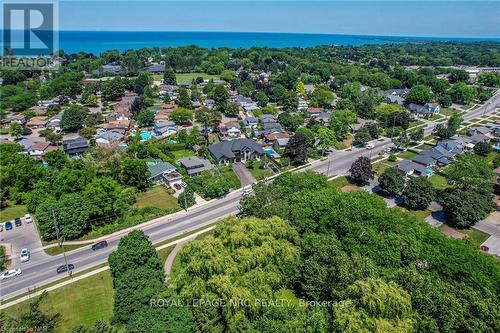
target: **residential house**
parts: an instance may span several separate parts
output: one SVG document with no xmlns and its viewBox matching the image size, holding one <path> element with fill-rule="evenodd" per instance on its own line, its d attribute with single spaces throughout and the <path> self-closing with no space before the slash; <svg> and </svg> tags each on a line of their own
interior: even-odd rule
<svg viewBox="0 0 500 333">
<path fill-rule="evenodd" d="M 14 115 L 9 119 L 10 123 L 17 123 L 22 125 L 26 124 L 27 120 L 25 116 L 21 113 L 19 113 Z"/>
<path fill-rule="evenodd" d="M 46 127 L 47 123 L 47 118 L 45 117 L 40 116 L 36 116 L 31 118 L 27 121 L 26 126 L 33 129 L 36 128 L 42 128 Z"/>
<path fill-rule="evenodd" d="M 167 137 L 169 136 L 177 133 L 178 131 L 178 127 L 173 121 L 167 120 L 162 120 L 158 121 L 155 121 L 153 128 L 153 130 L 157 136 Z"/>
<path fill-rule="evenodd" d="M 25 138 L 23 138 L 17 142 L 20 145 L 24 148 L 23 151 L 24 153 L 28 153 L 32 146 L 34 142 L 32 140 Z"/>
<path fill-rule="evenodd" d="M 288 143 L 290 139 L 289 137 L 287 138 L 277 138 L 274 142 L 272 146 L 275 151 L 278 152 L 279 152 L 285 148 Z"/>
<path fill-rule="evenodd" d="M 440 105 L 437 103 L 426 103 L 424 106 L 427 111 L 427 113 L 432 115 L 433 114 L 439 114 L 440 110 Z"/>
<path fill-rule="evenodd" d="M 304 99 L 300 98 L 299 99 L 298 106 L 298 110 L 301 110 L 308 109 L 309 105 L 308 104 Z"/>
<path fill-rule="evenodd" d="M 39 142 L 34 142 L 28 152 L 29 155 L 36 159 L 41 159 L 43 155 L 47 152 L 49 147 L 50 147 L 50 143 L 48 142 L 41 141 Z"/>
<path fill-rule="evenodd" d="M 331 115 L 329 112 L 320 112 L 322 113 L 312 115 L 314 116 L 311 117 L 322 125 L 324 125 L 328 123 Z"/>
<path fill-rule="evenodd" d="M 264 152 L 261 146 L 256 142 L 252 140 L 245 138 L 236 139 L 209 145 L 208 148 L 211 154 L 215 160 L 219 163 L 227 163 L 243 161 L 244 162 L 250 159 L 260 159 Z"/>
<path fill-rule="evenodd" d="M 243 120 L 244 126 L 247 129 L 256 129 L 258 125 L 259 120 L 257 118 L 253 117 L 248 117 Z"/>
<path fill-rule="evenodd" d="M 147 167 L 150 173 L 149 180 L 157 184 L 167 184 L 173 188 L 177 184 L 182 184 L 182 177 L 179 172 L 177 172 L 174 166 L 168 162 L 164 162 L 160 160 L 154 160 L 156 161 L 147 162 Z"/>
<path fill-rule="evenodd" d="M 211 170 L 214 166 L 209 160 L 200 158 L 195 156 L 192 156 L 180 159 L 180 163 L 185 169 L 188 175 L 191 176 L 197 175 L 202 172 L 207 170 Z"/>
<path fill-rule="evenodd" d="M 324 110 L 323 108 L 309 107 L 307 110 L 310 115 L 314 115 L 321 114 Z"/>
<path fill-rule="evenodd" d="M 77 157 L 83 155 L 88 148 L 89 148 L 89 144 L 87 139 L 83 137 L 79 136 L 74 136 L 64 139 L 63 138 L 62 144 L 64 151 L 71 157 Z"/>
<path fill-rule="evenodd" d="M 400 105 L 405 106 L 408 104 L 407 100 L 400 96 L 396 95 L 388 95 L 385 100 L 386 103 L 391 104 L 396 104 Z"/>
<path fill-rule="evenodd" d="M 227 122 L 219 128 L 223 140 L 229 140 L 235 138 L 237 138 L 241 136 L 241 131 L 239 123 L 236 121 L 230 121 L 228 122 Z"/>
<path fill-rule="evenodd" d="M 122 131 L 116 131 L 108 130 L 101 133 L 95 137 L 96 144 L 99 146 L 103 145 L 106 146 L 113 146 L 122 143 L 126 138 Z"/>
<path fill-rule="evenodd" d="M 259 121 L 263 123 L 275 123 L 277 122 L 277 118 L 274 115 L 270 114 L 262 114 L 262 115 L 258 117 Z"/>
<path fill-rule="evenodd" d="M 62 112 L 50 118 L 49 119 L 47 125 L 46 125 L 48 129 L 52 129 L 55 133 L 59 133 L 61 131 L 60 124 L 60 123 L 62 119 Z"/>
<path fill-rule="evenodd" d="M 272 123 L 268 122 L 270 123 L 263 123 L 262 128 L 263 126 L 263 132 L 266 133 L 282 132 L 283 130 L 282 125 L 277 122 Z"/>
<path fill-rule="evenodd" d="M 48 107 L 42 106 L 33 106 L 30 110 L 37 116 L 44 116 L 46 114 L 47 108 Z"/>
<path fill-rule="evenodd" d="M 264 142 L 266 142 L 268 144 L 273 145 L 276 140 L 281 139 L 289 139 L 291 135 L 285 132 L 271 132 L 269 133 L 264 133 L 263 136 Z"/>
<path fill-rule="evenodd" d="M 433 172 L 432 168 L 428 168 L 421 164 L 417 163 L 413 161 L 405 160 L 404 160 L 397 163 L 396 168 L 397 169 L 402 172 L 405 176 L 419 176 L 426 177 L 430 176 Z"/>
<path fill-rule="evenodd" d="M 107 123 L 100 125 L 100 127 L 106 130 L 121 131 L 125 132 L 129 130 L 132 126 L 132 124 L 133 124 L 131 120 L 113 120 L 115 121 L 110 121 Z"/>
<path fill-rule="evenodd" d="M 481 126 L 483 127 L 474 127 L 467 130 L 467 135 L 472 137 L 473 136 L 480 134 L 482 135 L 489 136 L 491 133 L 491 129 L 487 127 Z"/>
<path fill-rule="evenodd" d="M 305 86 L 304 84 L 304 89 L 306 93 L 310 93 L 314 92 L 316 88 L 315 89 L 314 85 L 310 84 L 306 84 Z"/>
<path fill-rule="evenodd" d="M 426 103 L 424 106 L 412 103 L 411 103 L 407 105 L 408 110 L 418 116 L 426 116 L 430 115 L 437 114 L 439 113 L 440 109 L 439 105 L 435 103 Z"/>
<path fill-rule="evenodd" d="M 103 73 L 108 73 L 114 75 L 116 75 L 122 72 L 122 68 L 120 65 L 112 64 L 107 64 L 102 66 L 101 65 L 100 72 Z"/>
<path fill-rule="evenodd" d="M 165 70 L 165 65 L 163 64 L 153 64 L 148 67 L 147 66 L 147 71 L 154 74 L 161 73 L 163 73 Z"/>
</svg>

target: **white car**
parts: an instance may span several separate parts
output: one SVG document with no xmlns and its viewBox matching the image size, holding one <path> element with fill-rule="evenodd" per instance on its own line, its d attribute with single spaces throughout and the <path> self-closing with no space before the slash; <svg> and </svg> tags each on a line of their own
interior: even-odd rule
<svg viewBox="0 0 500 333">
<path fill-rule="evenodd" d="M 26 223 L 32 223 L 33 221 L 33 219 L 31 215 L 29 214 L 27 214 L 24 216 Z"/>
<path fill-rule="evenodd" d="M 27 248 L 23 248 L 21 251 L 20 258 L 21 263 L 29 261 L 30 257 L 30 252 Z"/>
<path fill-rule="evenodd" d="M 14 269 L 7 271 L 0 275 L 0 280 L 5 280 L 10 278 L 21 274 L 22 272 L 20 268 L 16 269 Z"/>
<path fill-rule="evenodd" d="M 366 149 L 370 150 L 374 148 L 374 145 L 369 143 L 370 144 L 366 144 L 365 147 Z"/>
<path fill-rule="evenodd" d="M 248 189 L 244 189 L 243 192 L 243 196 L 251 195 L 253 192 L 252 188 L 246 188 Z"/>
</svg>

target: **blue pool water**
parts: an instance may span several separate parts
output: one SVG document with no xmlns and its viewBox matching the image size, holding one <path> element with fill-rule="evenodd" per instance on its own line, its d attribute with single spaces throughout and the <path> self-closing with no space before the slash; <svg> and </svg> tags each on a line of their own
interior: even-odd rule
<svg viewBox="0 0 500 333">
<path fill-rule="evenodd" d="M 140 133 L 141 140 L 147 140 L 151 139 L 152 135 L 150 132 L 141 132 L 141 135 Z"/>
</svg>

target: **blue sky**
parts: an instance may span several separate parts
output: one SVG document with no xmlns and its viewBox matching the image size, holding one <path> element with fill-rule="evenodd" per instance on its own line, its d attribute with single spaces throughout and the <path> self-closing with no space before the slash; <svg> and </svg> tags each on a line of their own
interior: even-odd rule
<svg viewBox="0 0 500 333">
<path fill-rule="evenodd" d="M 500 37 L 500 1 L 386 1 L 285 1 L 191 1 L 149 1 L 145 0 L 127 1 L 91 1 L 61 0 L 59 5 L 60 19 L 60 30 L 149 31 L 216 31 L 317 33 L 407 36 L 458 37 Z"/>
</svg>

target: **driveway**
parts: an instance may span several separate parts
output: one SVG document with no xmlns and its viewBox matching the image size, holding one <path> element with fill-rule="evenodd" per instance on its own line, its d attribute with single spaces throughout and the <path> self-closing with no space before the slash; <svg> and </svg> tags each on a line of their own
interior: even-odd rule
<svg viewBox="0 0 500 333">
<path fill-rule="evenodd" d="M 488 234 L 500 238 L 500 212 L 496 211 L 491 214 L 485 219 L 477 223 L 474 227 L 475 228 Z"/>
<path fill-rule="evenodd" d="M 13 226 L 13 230 L 5 230 L 5 227 L 0 234 L 0 240 L 2 244 L 6 243 L 11 245 L 12 249 L 11 266 L 13 268 L 17 268 L 21 265 L 19 257 L 22 248 L 26 248 L 31 251 L 30 261 L 41 259 L 47 257 L 47 256 L 43 250 L 41 242 L 35 223 L 26 223 L 23 217 L 22 219 L 22 225 L 19 227 Z"/>
<path fill-rule="evenodd" d="M 232 168 L 239 180 L 243 187 L 254 183 L 256 180 L 250 172 L 245 166 L 242 162 L 235 162 L 237 163 L 233 163 Z"/>
</svg>

